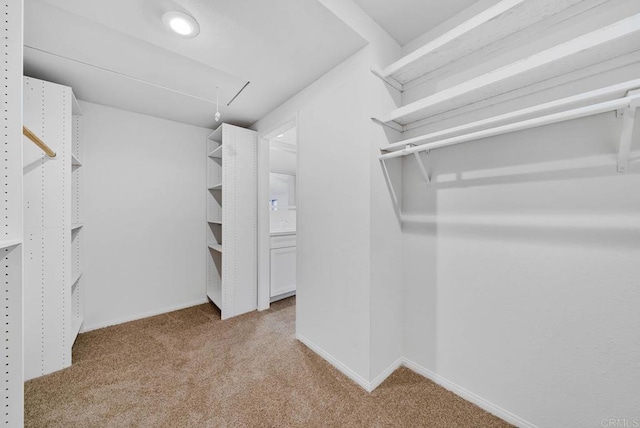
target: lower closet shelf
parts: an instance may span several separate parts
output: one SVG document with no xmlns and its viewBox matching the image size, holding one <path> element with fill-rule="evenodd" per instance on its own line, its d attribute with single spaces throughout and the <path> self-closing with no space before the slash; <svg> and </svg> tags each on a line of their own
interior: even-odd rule
<svg viewBox="0 0 640 428">
<path fill-rule="evenodd" d="M 207 294 L 208 298 L 220 309 L 222 306 L 222 301 L 221 290 L 211 290 L 213 291 L 208 291 Z"/>
<path fill-rule="evenodd" d="M 83 322 L 83 317 L 76 317 L 73 319 L 72 328 L 73 338 L 75 339 L 79 333 Z"/>
<path fill-rule="evenodd" d="M 222 253 L 222 245 L 215 243 L 209 243 L 208 246 L 209 248 L 214 250 L 220 253 Z"/>
<path fill-rule="evenodd" d="M 18 245 L 21 244 L 21 240 L 19 239 L 13 239 L 11 240 L 0 240 L 0 249 L 3 249 L 13 247 Z"/>
</svg>

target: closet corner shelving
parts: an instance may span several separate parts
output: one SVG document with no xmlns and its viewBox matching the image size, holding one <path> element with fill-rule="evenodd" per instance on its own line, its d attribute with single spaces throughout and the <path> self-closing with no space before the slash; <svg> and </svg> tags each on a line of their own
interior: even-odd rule
<svg viewBox="0 0 640 428">
<path fill-rule="evenodd" d="M 84 320 L 84 300 L 83 267 L 83 228 L 84 224 L 83 207 L 83 165 L 81 161 L 82 151 L 82 138 L 81 117 L 83 113 L 75 96 L 72 94 L 73 136 L 71 155 L 71 190 L 72 200 L 70 213 L 71 221 L 71 253 L 72 275 L 69 290 L 71 302 L 71 319 L 70 342 L 74 342 L 82 327 Z"/>
<path fill-rule="evenodd" d="M 82 248 L 83 231 L 82 198 L 82 135 L 80 106 L 70 87 L 28 77 L 23 77 L 23 125 L 52 149 L 56 153 L 52 159 L 45 156 L 41 147 L 31 144 L 23 144 L 23 165 L 30 165 L 23 169 L 24 252 L 30 256 L 24 259 L 24 350 L 24 380 L 32 379 L 68 367 L 72 362 L 72 347 L 84 320 L 82 289 L 83 285 Z"/>
<path fill-rule="evenodd" d="M 257 172 L 256 132 L 228 124 L 222 124 L 207 137 L 207 214 L 207 277 L 206 292 L 208 297 L 220 310 L 222 320 L 256 309 L 257 303 L 257 231 Z"/>
</svg>

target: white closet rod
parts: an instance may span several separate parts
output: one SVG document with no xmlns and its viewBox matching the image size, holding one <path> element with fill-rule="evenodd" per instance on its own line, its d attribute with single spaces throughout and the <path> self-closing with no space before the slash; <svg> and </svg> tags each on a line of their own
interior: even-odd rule
<svg viewBox="0 0 640 428">
<path fill-rule="evenodd" d="M 632 89 L 640 88 L 640 79 L 634 79 L 618 84 L 602 88 L 557 100 L 518 110 L 504 114 L 435 132 L 404 140 L 390 144 L 381 148 L 382 151 L 389 152 L 404 149 L 408 145 L 415 145 L 432 141 L 465 131 L 469 131 L 475 128 L 496 124 L 549 110 L 595 99 L 602 97 L 614 95 L 621 92 L 626 92 Z"/>
<path fill-rule="evenodd" d="M 431 150 L 468 142 L 480 139 L 528 129 L 603 113 L 623 109 L 627 109 L 636 108 L 640 102 L 640 91 L 635 91 L 622 98 L 604 102 L 531 119 L 453 137 L 430 143 L 417 146 L 407 147 L 405 149 L 381 155 L 379 160 L 385 160 Z"/>
</svg>

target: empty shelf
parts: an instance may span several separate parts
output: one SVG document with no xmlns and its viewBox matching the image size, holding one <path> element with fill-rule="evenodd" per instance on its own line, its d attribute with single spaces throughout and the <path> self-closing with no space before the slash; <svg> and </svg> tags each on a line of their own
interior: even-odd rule
<svg viewBox="0 0 640 428">
<path fill-rule="evenodd" d="M 83 115 L 83 113 L 75 94 L 74 95 L 72 91 L 72 115 L 81 116 Z"/>
<path fill-rule="evenodd" d="M 207 297 L 220 309 L 222 306 L 221 290 L 209 290 L 211 291 L 207 291 Z"/>
<path fill-rule="evenodd" d="M 222 130 L 223 126 L 222 124 L 208 136 L 208 140 L 216 142 L 221 144 L 222 140 Z"/>
<path fill-rule="evenodd" d="M 500 43 L 508 42 L 512 35 L 526 31 L 538 33 L 558 22 L 579 14 L 595 3 L 604 3 L 609 0 L 594 0 L 590 2 L 583 0 L 538 0 L 534 1 L 518 0 L 503 0 L 472 17 L 390 65 L 383 70 L 374 69 L 373 73 L 400 90 L 409 83 L 470 55 L 476 52 L 486 53 L 500 49 Z"/>
<path fill-rule="evenodd" d="M 78 282 L 80 278 L 82 275 L 82 271 L 78 272 L 76 272 L 72 274 L 72 290 Z"/>
<path fill-rule="evenodd" d="M 82 166 L 82 164 L 80 160 L 78 159 L 76 155 L 72 153 L 72 165 L 75 166 Z"/>
<path fill-rule="evenodd" d="M 213 158 L 222 158 L 222 145 L 221 145 L 215 149 L 211 152 L 209 153 L 208 157 Z"/>
<path fill-rule="evenodd" d="M 21 244 L 22 241 L 19 239 L 11 239 L 9 240 L 0 240 L 0 249 L 4 249 L 16 246 L 20 244 Z"/>
<path fill-rule="evenodd" d="M 573 39 L 451 87 L 392 111 L 389 115 L 374 120 L 394 127 L 408 125 L 436 115 L 504 94 L 520 88 L 530 86 L 633 52 L 640 43 L 640 13 Z"/>
<path fill-rule="evenodd" d="M 75 339 L 79 333 L 82 326 L 83 321 L 83 317 L 81 316 L 79 317 L 74 317 L 72 323 L 72 337 L 74 341 Z"/>
<path fill-rule="evenodd" d="M 222 253 L 222 246 L 221 244 L 213 243 L 209 243 L 208 246 L 211 249 L 220 253 Z"/>
<path fill-rule="evenodd" d="M 208 187 L 209 190 L 222 190 L 222 183 L 221 183 Z"/>
<path fill-rule="evenodd" d="M 71 230 L 74 231 L 83 227 L 83 223 L 72 223 Z"/>
</svg>

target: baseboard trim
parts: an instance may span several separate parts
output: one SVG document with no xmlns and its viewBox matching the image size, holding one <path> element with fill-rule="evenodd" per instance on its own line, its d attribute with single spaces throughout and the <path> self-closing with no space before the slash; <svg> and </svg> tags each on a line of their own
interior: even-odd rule
<svg viewBox="0 0 640 428">
<path fill-rule="evenodd" d="M 367 388 L 368 393 L 374 390 L 388 378 L 394 372 L 404 364 L 404 358 L 400 357 L 374 379 L 369 383 L 369 388 Z"/>
<path fill-rule="evenodd" d="M 403 366 L 428 379 L 488 412 L 498 417 L 511 424 L 521 428 L 537 428 L 537 426 L 498 406 L 464 388 L 404 357 L 400 357 L 374 379 L 370 382 L 365 379 L 352 370 L 332 355 L 305 337 L 296 333 L 296 339 L 298 340 L 333 366 L 343 374 L 368 392 L 371 392 L 384 382 L 394 371 Z"/>
<path fill-rule="evenodd" d="M 494 404 L 466 389 L 427 369 L 412 361 L 405 358 L 402 364 L 409 369 L 441 386 L 468 401 L 476 405 L 486 411 L 504 420 L 509 423 L 521 428 L 537 428 L 535 425 Z"/>
<path fill-rule="evenodd" d="M 366 390 L 371 391 L 369 382 L 354 371 L 345 365 L 336 358 L 317 345 L 315 344 L 305 337 L 296 333 L 296 339 L 302 343 L 325 360 L 350 379 Z"/>
<path fill-rule="evenodd" d="M 101 322 L 82 327 L 80 332 L 83 333 L 103 328 L 128 322 L 150 317 L 183 309 L 206 303 L 209 301 L 205 296 L 205 298 L 185 303 L 150 311 L 127 316 L 103 322 Z"/>
</svg>

